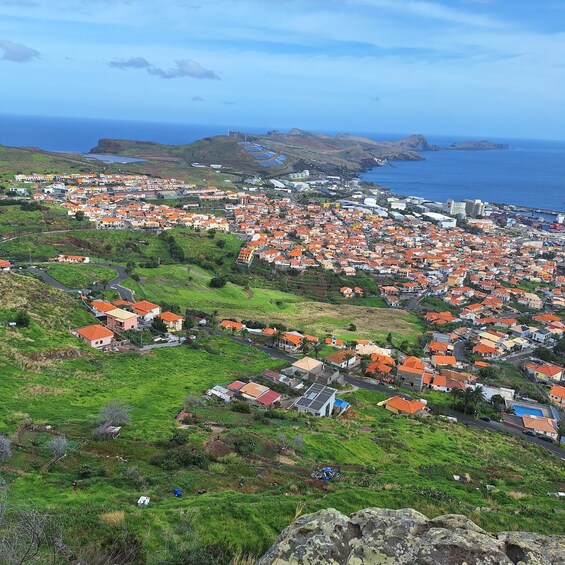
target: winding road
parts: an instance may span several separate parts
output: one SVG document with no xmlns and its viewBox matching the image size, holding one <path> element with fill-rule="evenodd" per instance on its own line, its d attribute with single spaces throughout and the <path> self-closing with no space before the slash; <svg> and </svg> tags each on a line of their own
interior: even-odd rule
<svg viewBox="0 0 565 565">
<path fill-rule="evenodd" d="M 112 289 L 117 291 L 122 299 L 132 302 L 135 301 L 134 292 L 119 284 L 124 280 L 130 276 L 123 266 L 100 262 L 91 262 L 90 265 L 105 267 L 116 271 L 116 276 L 107 283 L 106 288 Z M 33 266 L 27 268 L 26 271 L 40 278 L 48 284 L 62 291 L 72 293 L 78 293 L 86 289 L 71 289 L 61 283 L 49 275 L 43 268 Z"/>
</svg>

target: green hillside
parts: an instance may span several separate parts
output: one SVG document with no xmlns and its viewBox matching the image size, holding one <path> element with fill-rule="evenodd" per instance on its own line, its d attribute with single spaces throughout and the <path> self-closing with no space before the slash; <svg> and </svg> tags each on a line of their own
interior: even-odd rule
<svg viewBox="0 0 565 565">
<path fill-rule="evenodd" d="M 394 416 L 376 405 L 384 396 L 368 391 L 341 393 L 354 406 L 346 419 L 311 419 L 292 412 L 277 412 L 270 418 L 255 409 L 242 413 L 211 402 L 196 401 L 208 386 L 253 375 L 282 364 L 257 351 L 220 337 L 199 336 L 193 345 L 154 351 L 142 356 L 136 353 L 99 353 L 78 342 L 67 329 L 91 322 L 91 318 L 78 301 L 26 276 L 0 274 L 0 346 L 3 401 L 0 405 L 0 432 L 13 437 L 13 457 L 0 468 L 14 501 L 31 501 L 63 525 L 64 540 L 74 552 L 132 551 L 138 563 L 227 563 L 234 555 L 259 556 L 297 513 L 332 507 L 347 513 L 369 506 L 412 507 L 431 516 L 448 513 L 464 513 L 487 530 L 526 530 L 565 534 L 565 524 L 557 512 L 561 501 L 546 494 L 565 489 L 565 471 L 560 461 L 534 445 L 503 434 L 490 434 L 434 418 L 414 419 Z M 115 440 L 96 440 L 92 434 L 99 409 L 115 398 L 131 405 L 131 421 Z M 341 467 L 343 478 L 321 490 L 308 475 L 324 463 Z M 55 463 L 46 443 L 56 434 L 63 434 L 71 441 L 67 456 Z M 30 327 L 6 330 L 6 324 L 22 309 L 30 315 Z M 174 418 L 187 395 L 192 397 L 183 430 Z M 151 504 L 142 510 L 134 504 L 140 495 L 151 496 Z M 454 481 L 452 474 L 468 474 L 471 481 L 465 485 Z M 172 494 L 175 486 L 184 491 L 181 499 Z"/>
</svg>

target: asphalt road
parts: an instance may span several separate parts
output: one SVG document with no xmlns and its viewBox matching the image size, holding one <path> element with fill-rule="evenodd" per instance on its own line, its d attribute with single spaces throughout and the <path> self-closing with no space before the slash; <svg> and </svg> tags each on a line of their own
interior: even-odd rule
<svg viewBox="0 0 565 565">
<path fill-rule="evenodd" d="M 106 287 L 117 291 L 122 299 L 132 302 L 135 301 L 134 292 L 118 284 L 130 276 L 128 274 L 123 266 L 100 262 L 91 262 L 90 265 L 106 267 L 115 271 L 117 275 L 107 283 Z M 71 289 L 61 283 L 52 277 L 43 269 L 39 267 L 28 267 L 26 271 L 37 276 L 45 282 L 53 287 L 66 292 L 73 293 L 79 292 L 85 289 Z"/>
</svg>

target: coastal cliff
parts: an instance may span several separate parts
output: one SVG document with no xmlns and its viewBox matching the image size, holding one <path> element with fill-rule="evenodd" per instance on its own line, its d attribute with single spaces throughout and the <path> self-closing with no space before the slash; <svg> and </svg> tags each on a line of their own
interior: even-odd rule
<svg viewBox="0 0 565 565">
<path fill-rule="evenodd" d="M 324 510 L 298 518 L 292 525 L 285 529 L 274 544 L 260 560 L 257 565 L 443 565 L 565 565 L 565 536 L 547 536 L 524 532 L 505 532 L 493 535 L 480 528 L 469 519 L 460 515 L 446 515 L 431 519 L 412 509 L 393 510 L 380 508 L 369 508 L 355 513 L 348 517 L 334 509 Z"/>
<path fill-rule="evenodd" d="M 295 128 L 286 133 L 274 130 L 264 134 L 251 134 L 243 132 L 231 132 L 227 135 L 208 137 L 186 145 L 166 145 L 152 142 L 109 139 L 101 139 L 96 147 L 90 150 L 94 154 L 110 154 L 145 159 L 144 169 L 152 170 L 150 166 L 174 168 L 181 170 L 194 163 L 221 164 L 224 170 L 245 174 L 260 174 L 264 176 L 278 176 L 306 169 L 328 175 L 352 176 L 364 171 L 396 161 L 418 161 L 426 159 L 420 153 L 443 150 L 482 150 L 505 148 L 501 145 L 485 141 L 472 141 L 457 143 L 447 147 L 431 144 L 424 135 L 418 134 L 394 141 L 383 141 L 350 134 L 329 135 L 309 132 Z"/>
</svg>

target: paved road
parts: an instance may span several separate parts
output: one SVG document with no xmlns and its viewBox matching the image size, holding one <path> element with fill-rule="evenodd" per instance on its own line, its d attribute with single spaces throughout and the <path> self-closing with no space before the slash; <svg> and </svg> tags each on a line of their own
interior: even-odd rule
<svg viewBox="0 0 565 565">
<path fill-rule="evenodd" d="M 131 290 L 118 284 L 130 276 L 128 274 L 123 266 L 100 262 L 92 262 L 91 265 L 106 267 L 115 271 L 117 275 L 107 283 L 106 287 L 117 291 L 122 299 L 132 302 L 135 301 L 134 292 Z M 71 289 L 61 283 L 52 277 L 43 269 L 39 267 L 28 267 L 26 271 L 39 277 L 48 284 L 60 290 L 71 293 L 76 293 L 85 289 Z"/>
<path fill-rule="evenodd" d="M 465 341 L 463 340 L 459 340 L 455 342 L 454 347 L 454 355 L 457 361 L 460 362 L 465 362 L 467 361 L 465 353 Z"/>
<path fill-rule="evenodd" d="M 36 267 L 28 267 L 26 271 L 40 278 L 45 282 L 51 286 L 60 290 L 67 292 L 78 292 L 78 290 L 74 290 L 70 289 L 53 278 L 45 271 L 43 269 Z"/>
<path fill-rule="evenodd" d="M 422 300 L 427 296 L 427 292 L 424 292 L 419 294 L 414 297 L 405 305 L 405 309 L 408 311 L 414 311 L 419 309 L 421 300 Z"/>
</svg>

